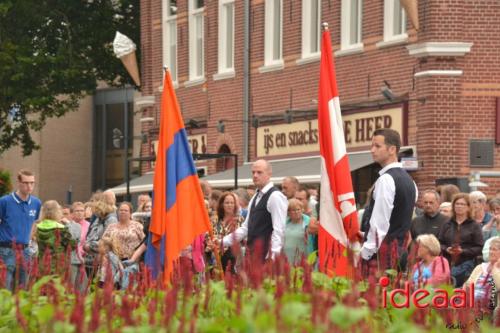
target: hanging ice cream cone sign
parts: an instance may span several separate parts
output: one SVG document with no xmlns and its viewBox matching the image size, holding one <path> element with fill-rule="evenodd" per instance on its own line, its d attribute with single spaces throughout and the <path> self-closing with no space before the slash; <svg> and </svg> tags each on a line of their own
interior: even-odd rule
<svg viewBox="0 0 500 333">
<path fill-rule="evenodd" d="M 419 30 L 418 9 L 418 0 L 400 0 L 401 6 L 405 9 L 406 13 L 410 20 L 413 26 L 417 31 Z"/>
<path fill-rule="evenodd" d="M 137 86 L 140 86 L 140 78 L 138 66 L 136 56 L 136 46 L 131 39 L 117 31 L 113 43 L 113 49 L 115 54 L 122 62 L 130 75 Z"/>
</svg>

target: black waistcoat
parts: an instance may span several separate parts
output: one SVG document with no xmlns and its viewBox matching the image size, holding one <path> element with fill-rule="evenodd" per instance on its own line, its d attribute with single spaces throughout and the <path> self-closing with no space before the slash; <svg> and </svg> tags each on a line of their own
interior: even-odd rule
<svg viewBox="0 0 500 333">
<path fill-rule="evenodd" d="M 386 171 L 394 180 L 396 191 L 394 201 L 394 206 L 389 221 L 390 226 L 384 241 L 389 243 L 394 240 L 398 240 L 398 245 L 402 245 L 406 235 L 410 228 L 416 196 L 416 191 L 414 183 L 412 179 L 404 169 L 400 168 L 392 168 Z M 368 207 L 363 214 L 362 228 L 365 233 L 365 239 L 368 234 L 370 226 L 369 222 L 373 211 L 375 200 L 372 195 L 372 198 Z"/>
<path fill-rule="evenodd" d="M 247 245 L 251 251 L 254 250 L 254 246 L 258 244 L 261 246 L 262 254 L 264 257 L 268 254 L 271 237 L 273 231 L 272 218 L 270 213 L 267 209 L 267 203 L 272 193 L 278 189 L 273 187 L 264 194 L 256 205 L 256 196 L 253 200 L 248 219 L 248 226 Z"/>
</svg>

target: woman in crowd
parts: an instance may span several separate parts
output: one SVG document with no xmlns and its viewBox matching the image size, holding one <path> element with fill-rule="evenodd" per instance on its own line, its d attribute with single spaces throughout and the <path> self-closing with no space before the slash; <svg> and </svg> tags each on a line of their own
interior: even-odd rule
<svg viewBox="0 0 500 333">
<path fill-rule="evenodd" d="M 441 202 L 451 202 L 453 198 L 456 194 L 460 193 L 460 189 L 455 185 L 451 184 L 445 184 L 438 187 L 437 192 L 440 194 Z"/>
<path fill-rule="evenodd" d="M 42 204 L 40 221 L 36 224 L 35 237 L 38 243 L 39 253 L 39 262 L 43 273 L 54 273 L 66 267 L 69 261 L 65 256 L 67 247 L 75 248 L 79 238 L 73 238 L 67 225 L 61 222 L 63 216 L 61 207 L 56 200 L 49 200 Z M 48 263 L 48 267 L 44 266 Z"/>
<path fill-rule="evenodd" d="M 244 220 L 242 216 L 238 213 L 240 212 L 237 195 L 231 192 L 224 192 L 220 197 L 216 209 L 216 214 L 211 221 L 213 228 L 215 238 L 221 239 L 225 236 L 231 233 L 239 227 L 240 227 Z M 228 266 L 231 265 L 229 269 L 232 273 L 236 272 L 235 268 L 237 265 L 237 259 L 231 247 L 226 247 L 221 254 L 222 267 L 224 271 L 228 271 Z M 207 244 L 205 249 L 208 263 L 213 266 L 215 265 L 215 259 L 213 251 L 213 243 L 207 239 Z"/>
<path fill-rule="evenodd" d="M 219 200 L 223 193 L 221 191 L 217 190 L 212 190 L 210 195 L 209 202 L 209 215 L 211 219 L 217 219 L 217 211 Z"/>
<path fill-rule="evenodd" d="M 451 275 L 454 279 L 454 285 L 457 287 L 462 286 L 474 268 L 476 258 L 481 255 L 481 250 L 483 246 L 483 237 L 480 225 L 472 220 L 470 214 L 471 209 L 470 204 L 469 195 L 465 193 L 459 193 L 453 198 L 452 205 L 452 218 L 442 226 L 438 238 L 441 244 L 442 253 L 451 265 Z"/>
<path fill-rule="evenodd" d="M 446 216 L 451 218 L 452 214 L 452 211 L 451 202 L 442 202 L 439 207 L 440 213 Z"/>
<path fill-rule="evenodd" d="M 440 286 L 438 285 L 449 283 L 450 277 L 449 263 L 447 259 L 441 256 L 440 257 L 441 249 L 440 244 L 437 238 L 432 234 L 424 234 L 418 236 L 416 240 L 417 246 L 417 257 L 421 260 L 415 264 L 413 268 L 413 281 L 416 286 L 423 285 Z"/>
<path fill-rule="evenodd" d="M 89 202 L 91 201 L 84 203 L 84 217 L 86 221 L 90 223 L 91 221 L 92 223 L 94 215 L 93 212 L 93 202 Z"/>
<path fill-rule="evenodd" d="M 240 215 L 245 219 L 248 213 L 248 205 L 251 199 L 251 198 L 248 194 L 247 190 L 243 188 L 239 188 L 232 193 L 235 193 L 238 198 L 238 203 L 240 207 Z"/>
<path fill-rule="evenodd" d="M 81 202 L 74 202 L 71 207 L 71 215 L 72 221 L 80 226 L 80 233 L 79 237 L 80 241 L 77 245 L 76 251 L 72 252 L 71 261 L 72 262 L 71 269 L 71 282 L 80 292 L 84 292 L 88 282 L 85 270 L 84 259 L 84 254 L 83 247 L 85 243 L 89 227 L 89 222 L 85 218 L 85 205 Z"/>
<path fill-rule="evenodd" d="M 303 213 L 303 206 L 302 202 L 296 199 L 289 199 L 288 216 L 286 223 L 284 237 L 285 239 L 283 249 L 286 256 L 290 264 L 294 265 L 299 263 L 303 256 L 307 256 L 309 254 L 308 247 L 310 235 L 307 232 L 307 228 L 310 222 L 310 217 Z"/>
<path fill-rule="evenodd" d="M 150 225 L 152 206 L 152 202 L 150 197 L 148 196 L 149 200 L 144 200 L 139 206 L 137 210 L 137 211 L 132 214 L 132 219 L 141 223 L 143 226 L 144 233 L 147 234 Z"/>
<path fill-rule="evenodd" d="M 196 276 L 196 280 L 198 284 L 204 281 L 205 273 L 205 263 L 204 256 L 206 248 L 205 234 L 201 234 L 194 238 L 193 242 L 181 251 L 179 258 L 179 271 L 183 280 L 193 274 Z"/>
<path fill-rule="evenodd" d="M 151 212 L 152 206 L 152 201 L 150 200 L 146 200 L 148 201 L 145 201 L 138 207 L 137 212 Z"/>
<path fill-rule="evenodd" d="M 111 225 L 117 223 L 116 208 L 115 203 L 102 193 L 96 193 L 92 199 L 93 212 L 95 216 L 94 221 L 90 224 L 84 247 L 85 255 L 85 262 L 88 278 L 92 280 L 98 267 L 99 260 L 98 256 L 99 252 L 99 243 L 106 229 Z"/>
<path fill-rule="evenodd" d="M 463 287 L 470 288 L 473 283 L 474 285 L 474 294 L 475 302 L 483 309 L 491 311 L 498 308 L 499 302 L 498 302 L 500 287 L 500 238 L 496 238 L 491 241 L 489 252 L 489 261 L 482 263 L 475 267 L 475 268 Z"/>
<path fill-rule="evenodd" d="M 138 264 L 134 263 L 127 265 L 126 270 L 122 262 L 131 258 L 135 251 L 141 244 L 145 236 L 143 230 L 143 226 L 138 222 L 131 220 L 132 206 L 129 202 L 122 202 L 118 208 L 118 223 L 111 224 L 105 231 L 100 242 L 100 248 L 102 256 L 101 275 L 101 282 L 105 282 L 108 263 L 110 264 L 112 276 L 114 284 L 119 284 L 121 288 L 126 289 L 128 285 L 128 275 L 139 270 Z"/>
<path fill-rule="evenodd" d="M 500 235 L 500 198 L 495 198 L 490 201 L 489 205 L 490 209 L 490 214 L 493 215 L 489 222 L 483 227 L 483 237 L 485 241 L 494 236 Z"/>
</svg>

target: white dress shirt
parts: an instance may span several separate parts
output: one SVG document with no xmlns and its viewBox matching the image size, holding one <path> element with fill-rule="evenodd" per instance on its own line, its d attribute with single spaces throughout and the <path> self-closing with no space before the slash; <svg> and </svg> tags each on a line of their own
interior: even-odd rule
<svg viewBox="0 0 500 333">
<path fill-rule="evenodd" d="M 270 212 L 272 220 L 273 230 L 271 237 L 271 252 L 273 258 L 281 252 L 284 241 L 284 233 L 286 221 L 288 205 L 288 201 L 281 191 L 274 191 L 270 196 L 266 207 L 268 212 Z M 261 198 L 261 197 L 267 193 L 274 185 L 271 181 L 261 190 L 257 191 L 250 201 L 248 207 L 248 212 L 245 220 L 241 226 L 231 234 L 224 237 L 222 242 L 224 247 L 231 246 L 233 240 L 238 242 L 247 237 L 248 231 L 248 223 L 254 199 L 257 205 Z"/>
<path fill-rule="evenodd" d="M 370 228 L 366 240 L 361 249 L 361 257 L 366 260 L 368 260 L 377 252 L 389 229 L 390 225 L 389 221 L 394 207 L 394 201 L 396 193 L 396 187 L 393 177 L 386 173 L 390 168 L 402 168 L 402 163 L 394 162 L 387 165 L 378 172 L 380 176 L 375 183 L 375 186 L 372 195 L 375 201 L 370 220 Z M 418 198 L 418 191 L 415 183 L 416 195 L 416 201 Z"/>
</svg>

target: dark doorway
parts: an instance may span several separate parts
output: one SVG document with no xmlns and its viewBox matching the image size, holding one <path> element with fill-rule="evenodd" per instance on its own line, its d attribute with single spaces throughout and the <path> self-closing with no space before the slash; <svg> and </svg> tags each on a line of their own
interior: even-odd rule
<svg viewBox="0 0 500 333">
<path fill-rule="evenodd" d="M 219 172 L 224 171 L 228 169 L 232 169 L 234 166 L 233 158 L 229 157 L 224 157 L 222 158 L 218 158 L 216 162 L 216 171 Z M 225 144 L 224 144 L 219 148 L 218 153 L 225 153 L 230 154 L 231 152 L 230 148 Z"/>
</svg>

